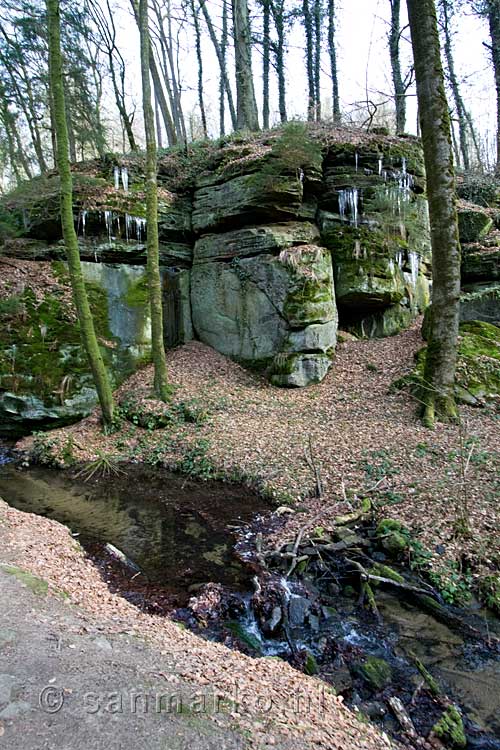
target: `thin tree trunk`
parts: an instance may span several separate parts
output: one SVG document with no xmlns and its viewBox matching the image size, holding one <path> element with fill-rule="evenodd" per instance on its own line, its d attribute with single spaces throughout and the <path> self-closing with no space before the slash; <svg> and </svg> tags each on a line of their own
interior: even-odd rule
<svg viewBox="0 0 500 750">
<path fill-rule="evenodd" d="M 156 132 L 158 150 L 163 148 L 162 138 L 161 123 L 160 111 L 156 97 L 154 98 L 155 104 L 155 112 Z"/>
<path fill-rule="evenodd" d="M 432 319 L 425 366 L 423 399 L 424 405 L 424 423 L 430 427 L 437 418 L 447 421 L 458 418 L 454 395 L 459 317 L 460 276 L 460 249 L 458 235 L 455 184 L 448 104 L 446 99 L 435 4 L 434 0 L 407 0 L 415 70 L 427 180 L 427 189 L 431 227 L 433 287 L 432 294 Z"/>
<path fill-rule="evenodd" d="M 456 73 L 453 55 L 449 13 L 449 0 L 441 0 L 442 24 L 444 35 L 444 49 L 449 81 L 454 101 L 458 124 L 459 144 L 462 162 L 464 169 L 469 171 L 470 165 L 469 150 L 467 140 L 467 121 L 466 108 L 461 95 L 458 78 Z"/>
<path fill-rule="evenodd" d="M 491 42 L 491 51 L 495 82 L 497 109 L 496 149 L 496 171 L 500 174 L 500 0 L 488 0 L 488 19 Z"/>
<path fill-rule="evenodd" d="M 132 122 L 126 108 L 125 99 L 118 85 L 112 52 L 108 52 L 108 57 L 112 83 L 115 98 L 115 102 L 119 113 L 122 124 L 126 134 L 131 151 L 137 151 L 138 149 L 132 127 Z"/>
<path fill-rule="evenodd" d="M 60 0 L 46 0 L 49 43 L 49 65 L 50 87 L 52 95 L 57 144 L 57 164 L 60 180 L 61 219 L 63 235 L 67 256 L 74 301 L 76 308 L 82 337 L 95 383 L 105 425 L 110 426 L 113 420 L 113 398 L 108 376 L 98 344 L 82 273 L 77 238 L 74 226 L 72 198 L 72 180 L 68 155 L 68 141 L 63 84 L 62 59 L 60 44 Z"/>
<path fill-rule="evenodd" d="M 280 119 L 282 123 L 287 122 L 286 95 L 285 51 L 285 0 L 271 0 L 271 11 L 273 15 L 274 24 L 276 31 L 277 39 L 276 43 L 273 47 L 275 56 L 276 69 L 278 81 L 278 94 Z"/>
<path fill-rule="evenodd" d="M 205 108 L 203 90 L 203 64 L 201 46 L 201 38 L 198 14 L 198 9 L 195 8 L 194 0 L 191 0 L 191 9 L 195 31 L 195 43 L 198 66 L 198 101 L 204 138 L 208 137 L 206 113 Z"/>
<path fill-rule="evenodd" d="M 315 94 L 314 71 L 314 58 L 313 31 L 312 16 L 310 11 L 309 0 L 303 0 L 302 6 L 306 43 L 306 64 L 308 88 L 308 95 L 307 118 L 310 122 L 315 120 Z"/>
<path fill-rule="evenodd" d="M 401 134 L 405 132 L 406 128 L 406 105 L 405 88 L 401 71 L 400 46 L 400 12 L 401 0 L 390 0 L 391 6 L 391 21 L 389 39 L 389 46 L 392 76 L 396 114 L 396 133 Z"/>
<path fill-rule="evenodd" d="M 227 0 L 222 0 L 222 26 L 220 46 L 220 54 L 222 62 L 221 71 L 219 79 L 219 132 L 221 137 L 225 132 L 225 103 L 224 99 L 225 95 L 225 87 L 224 78 L 222 73 L 222 69 L 226 70 L 226 55 L 228 40 L 228 21 Z"/>
<path fill-rule="evenodd" d="M 263 16 L 263 129 L 269 129 L 270 125 L 269 85 L 270 69 L 270 17 L 271 13 L 270 4 L 271 0 L 262 0 Z"/>
<path fill-rule="evenodd" d="M 163 337 L 163 319 L 161 283 L 159 265 L 157 174 L 157 158 L 153 109 L 151 101 L 150 68 L 150 60 L 151 52 L 148 21 L 148 11 L 147 0 L 139 0 L 139 20 L 141 71 L 146 148 L 145 185 L 146 189 L 147 249 L 147 268 L 151 315 L 152 341 L 152 356 L 154 368 L 154 393 L 164 401 L 168 400 L 171 391 L 168 382 L 165 351 Z"/>
<path fill-rule="evenodd" d="M 321 0 L 314 0 L 314 16 L 313 20 L 314 40 L 314 80 L 315 102 L 315 120 L 319 122 L 321 119 L 321 93 L 320 86 L 321 64 L 321 29 L 322 13 Z"/>
<path fill-rule="evenodd" d="M 173 120 L 165 96 L 161 80 L 154 56 L 151 52 L 149 55 L 149 67 L 156 97 L 158 102 L 164 123 L 169 145 L 171 146 L 177 144 L 177 136 Z M 137 25 L 139 26 L 139 9 L 138 0 L 130 0 L 131 5 Z"/>
<path fill-rule="evenodd" d="M 259 131 L 258 115 L 253 82 L 251 54 L 251 42 L 250 25 L 247 0 L 232 0 L 234 39 L 237 104 L 237 128 L 240 130 Z"/>
<path fill-rule="evenodd" d="M 206 0 L 200 0 L 200 6 L 203 12 L 210 38 L 214 47 L 219 64 L 222 79 L 224 83 L 233 130 L 236 130 L 238 126 L 237 121 L 237 116 L 235 108 L 230 84 L 227 72 L 226 60 L 226 56 L 222 54 L 222 50 L 217 39 L 213 25 L 208 11 L 206 5 Z"/>
<path fill-rule="evenodd" d="M 338 74 L 335 37 L 335 0 L 328 0 L 328 47 L 330 62 L 330 71 L 332 82 L 332 110 L 333 122 L 337 124 L 340 123 L 341 117 L 339 91 Z"/>
</svg>

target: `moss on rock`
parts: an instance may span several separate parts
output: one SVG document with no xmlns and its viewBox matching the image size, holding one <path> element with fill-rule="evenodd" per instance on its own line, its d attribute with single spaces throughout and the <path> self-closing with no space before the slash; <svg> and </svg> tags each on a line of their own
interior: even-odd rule
<svg viewBox="0 0 500 750">
<path fill-rule="evenodd" d="M 447 747 L 452 749 L 465 748 L 467 744 L 462 717 L 455 705 L 452 705 L 447 708 L 433 728 L 434 733 Z"/>
<path fill-rule="evenodd" d="M 494 405 L 500 401 L 500 327 L 481 321 L 469 321 L 460 325 L 460 334 L 456 377 L 455 394 L 457 398 L 464 402 L 472 405 L 481 406 L 489 403 Z M 423 385 L 426 352 L 428 348 L 424 347 L 416 355 L 416 365 L 412 373 L 394 382 L 391 387 L 396 390 L 407 386 L 412 390 L 417 390 Z"/>
<path fill-rule="evenodd" d="M 392 679 L 392 668 L 385 660 L 374 656 L 369 656 L 363 664 L 357 666 L 355 670 L 360 677 L 375 691 L 380 691 L 390 683 Z"/>
</svg>

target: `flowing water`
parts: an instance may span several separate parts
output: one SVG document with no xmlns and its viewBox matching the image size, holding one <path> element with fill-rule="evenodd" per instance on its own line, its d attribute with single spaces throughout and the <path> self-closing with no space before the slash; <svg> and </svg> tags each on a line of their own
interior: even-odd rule
<svg viewBox="0 0 500 750">
<path fill-rule="evenodd" d="M 17 509 L 50 517 L 68 526 L 94 559 L 111 587 L 134 603 L 155 612 L 176 612 L 207 637 L 222 640 L 255 656 L 280 656 L 298 665 L 297 655 L 311 653 L 316 659 L 320 676 L 362 712 L 380 711 L 376 718 L 383 728 L 397 737 L 401 734 L 395 718 L 387 708 L 387 696 L 396 695 L 408 706 L 413 706 L 412 717 L 419 734 L 426 737 L 443 708 L 422 689 L 422 678 L 415 666 L 415 656 L 425 665 L 444 692 L 464 710 L 469 750 L 500 750 L 500 662 L 497 649 L 490 649 L 486 640 L 469 638 L 390 590 L 378 590 L 376 596 L 381 619 L 379 623 L 358 604 L 357 595 L 347 596 L 340 591 L 331 598 L 320 596 L 321 583 L 286 579 L 276 574 L 274 584 L 287 624 L 270 633 L 263 625 L 250 583 L 256 568 L 249 564 L 252 534 L 268 509 L 264 500 L 242 488 L 216 483 L 202 483 L 157 470 L 130 464 L 123 475 L 87 481 L 41 467 L 21 469 L 9 461 L 9 453 L 0 449 L 0 496 Z M 222 584 L 239 603 L 233 615 L 223 614 L 207 632 L 197 626 L 191 610 L 185 606 L 192 595 L 208 582 Z M 391 684 L 383 690 L 372 691 L 357 675 L 357 669 L 369 656 L 384 660 L 392 671 Z M 500 635 L 499 620 L 478 610 L 463 616 L 483 623 L 485 632 Z M 127 571 L 107 554 L 105 544 L 124 553 L 130 563 Z M 135 590 L 131 582 L 136 571 L 141 571 Z M 239 538 L 239 555 L 233 551 Z"/>
</svg>

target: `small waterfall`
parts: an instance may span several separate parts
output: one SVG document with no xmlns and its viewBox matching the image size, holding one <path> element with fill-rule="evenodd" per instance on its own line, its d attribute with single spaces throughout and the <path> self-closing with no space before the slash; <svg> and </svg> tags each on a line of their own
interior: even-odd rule
<svg viewBox="0 0 500 750">
<path fill-rule="evenodd" d="M 379 176 L 382 176 L 383 166 L 383 159 L 381 156 L 378 160 L 378 172 Z"/>
<path fill-rule="evenodd" d="M 115 190 L 118 190 L 120 185 L 120 168 L 117 166 L 115 166 L 113 171 L 114 173 L 114 184 Z"/>
<path fill-rule="evenodd" d="M 128 193 L 129 187 L 129 179 L 128 170 L 126 167 L 122 167 L 121 172 L 121 179 L 124 191 Z"/>
<path fill-rule="evenodd" d="M 400 251 L 395 254 L 395 258 L 398 265 L 401 270 L 403 267 L 403 253 Z"/>
<path fill-rule="evenodd" d="M 358 172 L 359 164 L 359 156 L 357 152 L 355 152 L 355 171 Z"/>
<path fill-rule="evenodd" d="M 357 188 L 346 188 L 348 189 L 339 190 L 338 194 L 339 212 L 342 221 L 348 221 L 356 227 L 358 224 L 358 213 L 359 193 Z"/>
</svg>

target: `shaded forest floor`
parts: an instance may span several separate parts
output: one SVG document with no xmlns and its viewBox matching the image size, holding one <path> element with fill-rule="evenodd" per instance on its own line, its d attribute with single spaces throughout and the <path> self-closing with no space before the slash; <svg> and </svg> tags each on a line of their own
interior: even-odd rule
<svg viewBox="0 0 500 750">
<path fill-rule="evenodd" d="M 170 404 L 166 406 L 151 398 L 152 366 L 140 370 L 117 391 L 121 417 L 118 431 L 105 437 L 100 428 L 98 410 L 81 423 L 22 441 L 21 447 L 32 449 L 39 460 L 63 466 L 89 462 L 89 471 L 103 468 L 106 456 L 114 461 L 144 461 L 203 478 L 222 478 L 256 488 L 280 506 L 287 505 L 291 508 L 277 538 L 264 540 L 268 547 L 293 536 L 308 522 L 328 531 L 335 516 L 357 509 L 363 497 L 370 497 L 379 515 L 398 519 L 408 526 L 416 543 L 412 549 L 450 602 L 459 603 L 466 589 L 499 568 L 497 504 L 499 492 L 499 417 L 491 410 L 461 407 L 461 426 L 440 424 L 431 432 L 419 423 L 415 403 L 407 392 L 390 392 L 391 382 L 412 370 L 414 353 L 422 346 L 419 320 L 410 330 L 391 338 L 367 341 L 347 341 L 339 345 L 331 371 L 322 384 L 299 390 L 280 390 L 197 341 L 169 353 L 169 376 L 175 390 Z M 467 534 L 456 533 L 464 517 L 471 531 Z M 317 473 L 321 480 L 323 495 L 316 498 Z"/>
</svg>

